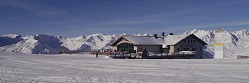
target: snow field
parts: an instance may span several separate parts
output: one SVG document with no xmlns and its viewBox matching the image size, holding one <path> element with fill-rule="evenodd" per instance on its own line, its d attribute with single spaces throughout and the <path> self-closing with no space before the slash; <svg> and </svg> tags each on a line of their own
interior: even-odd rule
<svg viewBox="0 0 249 83">
<path fill-rule="evenodd" d="M 245 83 L 249 82 L 249 73 L 248 68 L 249 60 L 225 59 L 167 59 L 111 59 L 105 58 L 102 54 L 98 59 L 93 55 L 86 54 L 70 55 L 54 55 L 24 54 L 4 53 L 0 53 L 0 82 L 5 83 L 38 83 L 36 82 L 43 83 L 101 83 L 156 83 L 180 82 L 187 83 L 219 82 L 232 83 Z"/>
</svg>

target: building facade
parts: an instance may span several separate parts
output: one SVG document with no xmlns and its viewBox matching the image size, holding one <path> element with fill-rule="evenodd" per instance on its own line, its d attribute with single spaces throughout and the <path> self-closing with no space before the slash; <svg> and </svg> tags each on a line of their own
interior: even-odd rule
<svg viewBox="0 0 249 83">
<path fill-rule="evenodd" d="M 126 51 L 130 53 L 136 53 L 141 52 L 146 49 L 148 52 L 152 52 L 159 53 L 162 47 L 163 38 L 162 37 L 156 38 L 155 38 L 151 36 L 123 36 L 121 37 L 114 42 L 111 46 L 112 46 L 112 50 L 119 51 Z"/>
<path fill-rule="evenodd" d="M 203 50 L 206 44 L 206 43 L 197 37 L 193 34 L 186 34 L 182 35 L 168 35 L 163 37 L 151 36 L 122 36 L 111 45 L 113 50 L 118 51 L 126 51 L 130 53 L 138 53 L 143 51 L 144 50 L 145 50 L 152 53 L 163 53 L 169 55 L 175 56 L 184 55 L 193 55 L 195 56 L 191 58 L 203 58 Z"/>
<path fill-rule="evenodd" d="M 169 54 L 175 54 L 173 53 L 178 54 L 176 53 L 181 54 L 194 54 L 196 55 L 195 58 L 203 58 L 203 50 L 205 46 L 206 45 L 207 45 L 206 43 L 194 35 L 192 34 L 188 35 L 171 35 L 165 38 L 166 41 L 165 41 L 167 46 L 169 50 L 168 51 Z"/>
</svg>

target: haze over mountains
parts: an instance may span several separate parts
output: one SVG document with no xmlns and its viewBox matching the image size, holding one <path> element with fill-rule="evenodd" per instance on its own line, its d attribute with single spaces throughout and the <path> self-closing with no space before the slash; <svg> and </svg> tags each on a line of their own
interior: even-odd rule
<svg viewBox="0 0 249 83">
<path fill-rule="evenodd" d="M 3 51 L 20 53 L 37 54 L 56 54 L 61 51 L 66 50 L 85 50 L 101 49 L 110 48 L 110 44 L 116 40 L 116 39 L 125 34 L 104 35 L 106 34 L 94 34 L 86 36 L 82 36 L 71 38 L 64 37 L 60 36 L 53 36 L 42 34 L 38 34 L 34 36 L 25 36 L 9 34 L 10 35 L 4 35 L 0 37 L 0 50 Z M 212 57 L 214 53 L 214 44 L 217 43 L 224 43 L 224 56 L 227 58 L 234 58 L 238 55 L 247 55 L 249 52 L 247 49 L 249 49 L 249 32 L 245 29 L 237 31 L 232 31 L 230 32 L 223 29 L 213 30 L 200 30 L 194 29 L 192 30 L 188 30 L 184 33 L 182 34 L 194 34 L 208 44 L 206 49 L 205 50 L 205 57 L 208 58 Z M 144 35 L 150 35 L 148 34 L 143 34 Z M 141 35 L 141 34 L 137 34 L 137 35 Z"/>
</svg>

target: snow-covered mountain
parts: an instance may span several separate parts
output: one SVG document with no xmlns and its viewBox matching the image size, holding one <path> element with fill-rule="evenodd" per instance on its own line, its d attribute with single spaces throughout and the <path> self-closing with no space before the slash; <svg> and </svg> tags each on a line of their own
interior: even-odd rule
<svg viewBox="0 0 249 83">
<path fill-rule="evenodd" d="M 105 49 L 110 48 L 110 44 L 113 42 L 118 38 L 123 35 L 128 35 L 126 34 L 121 34 L 117 35 L 117 34 L 112 35 L 98 34 L 94 34 L 86 36 L 81 36 L 72 38 L 68 38 L 60 36 L 51 36 L 43 34 L 39 34 L 34 36 L 27 36 L 23 37 L 19 35 L 15 35 L 11 34 L 9 35 L 4 35 L 0 37 L 0 50 L 5 51 L 11 52 L 39 54 L 53 53 L 57 53 L 64 50 L 86 50 L 101 49 Z M 194 34 L 208 44 L 206 49 L 205 50 L 205 55 L 207 58 L 212 56 L 214 53 L 214 44 L 217 43 L 224 43 L 224 54 L 226 58 L 234 58 L 238 55 L 247 55 L 249 52 L 249 40 L 249 32 L 245 29 L 237 31 L 225 31 L 224 29 L 212 30 L 200 30 L 194 29 L 192 30 L 188 30 L 184 33 L 182 34 Z M 138 36 L 151 35 L 146 33 L 147 34 L 132 34 Z"/>
<path fill-rule="evenodd" d="M 8 34 L 10 35 L 5 35 L 0 37 L 0 50 L 10 52 L 24 53 L 35 54 L 55 54 L 61 51 L 70 50 L 83 50 L 83 51 L 95 49 L 100 49 L 109 48 L 110 44 L 119 37 L 122 35 L 115 35 L 117 34 L 111 35 L 98 34 L 94 34 L 87 36 L 83 36 L 72 38 L 68 38 L 60 36 L 51 36 L 43 34 L 38 34 L 34 36 L 27 36 L 23 37 L 19 35 Z"/>
<path fill-rule="evenodd" d="M 195 29 L 186 31 L 184 34 L 194 34 L 201 39 L 207 43 L 207 49 L 205 49 L 205 54 L 214 54 L 214 47 L 215 43 L 224 43 L 224 57 L 227 58 L 236 58 L 237 55 L 244 55 L 248 56 L 249 50 L 249 33 L 248 31 L 244 29 L 238 31 L 234 31 L 228 32 L 230 31 L 225 31 L 225 30 L 220 28 L 217 30 L 199 30 Z"/>
</svg>

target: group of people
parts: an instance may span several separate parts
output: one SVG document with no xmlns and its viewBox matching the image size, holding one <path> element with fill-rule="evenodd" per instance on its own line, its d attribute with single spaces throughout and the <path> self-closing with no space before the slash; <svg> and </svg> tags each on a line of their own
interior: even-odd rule
<svg viewBox="0 0 249 83">
<path fill-rule="evenodd" d="M 98 57 L 98 55 L 101 54 L 105 54 L 106 58 L 107 57 L 110 55 L 110 51 L 108 50 L 107 50 L 103 52 L 102 52 L 98 50 L 97 51 L 93 51 L 91 54 L 96 56 L 97 59 Z"/>
</svg>

